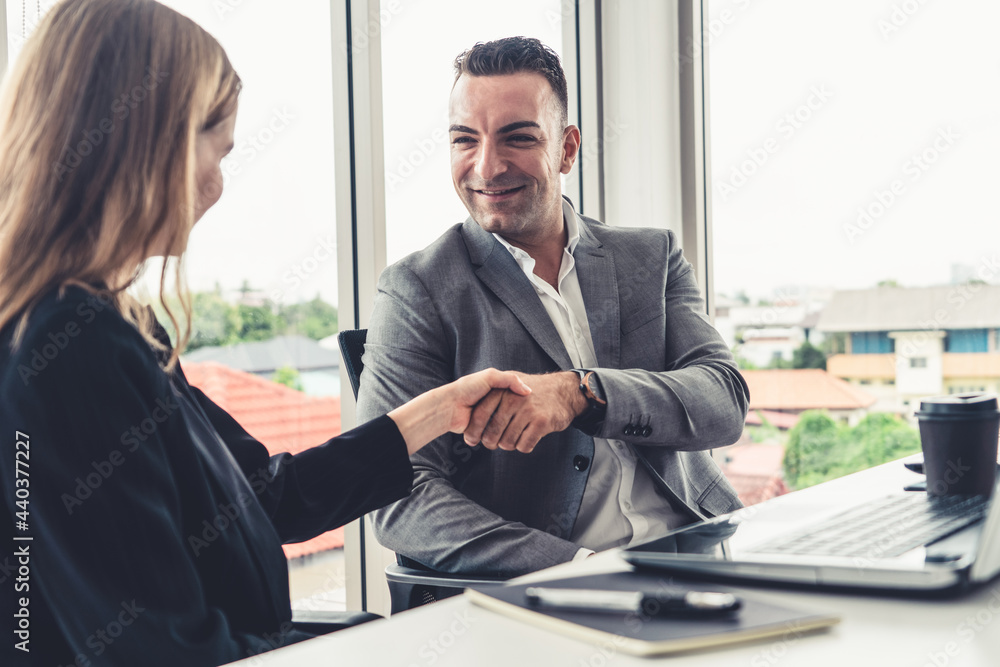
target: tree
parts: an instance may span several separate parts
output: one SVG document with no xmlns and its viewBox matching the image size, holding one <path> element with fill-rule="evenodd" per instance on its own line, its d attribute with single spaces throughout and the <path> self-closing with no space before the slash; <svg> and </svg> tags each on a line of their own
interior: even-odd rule
<svg viewBox="0 0 1000 667">
<path fill-rule="evenodd" d="M 238 332 L 238 340 L 233 342 L 248 342 L 269 340 L 283 333 L 285 328 L 285 322 L 272 311 L 270 304 L 266 303 L 261 306 L 250 306 L 241 304 L 236 307 L 239 321 Z"/>
<path fill-rule="evenodd" d="M 192 295 L 192 317 L 191 336 L 188 346 L 188 351 L 208 346 L 221 346 L 233 342 L 240 326 L 240 322 L 238 314 L 232 305 L 223 300 L 218 292 L 200 292 Z"/>
<path fill-rule="evenodd" d="M 842 441 L 841 428 L 825 411 L 810 410 L 802 413 L 798 423 L 790 431 L 783 461 L 786 482 L 793 488 L 801 488 L 815 484 L 818 477 L 825 477 L 842 454 L 840 447 Z"/>
<path fill-rule="evenodd" d="M 852 437 L 859 443 L 864 467 L 869 467 L 900 458 L 900 457 L 921 451 L 921 445 L 918 432 L 907 424 L 898 416 L 887 413 L 869 413 L 852 430 Z"/>
<path fill-rule="evenodd" d="M 790 430 L 783 463 L 786 482 L 793 488 L 803 488 L 890 461 L 921 450 L 918 432 L 896 415 L 885 413 L 869 413 L 853 428 L 839 425 L 824 411 L 805 411 L 800 417 L 798 424 Z"/>
<path fill-rule="evenodd" d="M 805 341 L 802 345 L 793 352 L 792 368 L 801 369 L 826 369 L 826 356 L 822 350 L 812 345 L 809 341 Z"/>
<path fill-rule="evenodd" d="M 289 327 L 287 333 L 295 333 L 304 335 L 315 340 L 320 340 L 338 332 L 338 312 L 336 307 L 322 301 L 318 295 L 309 302 L 285 306 L 279 309 L 279 313 Z"/>
<path fill-rule="evenodd" d="M 293 367 L 288 366 L 277 369 L 272 381 L 298 391 L 304 391 L 304 389 L 299 371 Z"/>
</svg>

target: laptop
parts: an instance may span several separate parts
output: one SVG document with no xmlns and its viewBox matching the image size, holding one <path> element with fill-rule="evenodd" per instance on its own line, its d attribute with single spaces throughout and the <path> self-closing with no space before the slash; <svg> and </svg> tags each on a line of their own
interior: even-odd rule
<svg viewBox="0 0 1000 667">
<path fill-rule="evenodd" d="M 903 491 L 901 486 L 898 492 L 863 498 L 831 497 L 803 492 L 802 499 L 783 496 L 690 526 L 625 549 L 622 558 L 638 567 L 722 580 L 779 583 L 811 587 L 829 587 L 917 593 L 952 593 L 985 583 L 1000 573 L 1000 505 L 983 496 L 933 497 L 921 491 Z M 886 466 L 903 466 L 900 461 Z"/>
</svg>

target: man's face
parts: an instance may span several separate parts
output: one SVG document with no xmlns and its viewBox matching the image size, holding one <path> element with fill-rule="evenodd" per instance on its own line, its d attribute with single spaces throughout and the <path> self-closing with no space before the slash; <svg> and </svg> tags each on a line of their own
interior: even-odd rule
<svg viewBox="0 0 1000 667">
<path fill-rule="evenodd" d="M 452 179 L 456 190 L 474 220 L 487 231 L 498 233 L 511 242 L 537 243 L 547 235 L 562 232 L 562 219 L 560 173 L 569 173 L 579 149 L 579 131 L 573 126 L 563 129 L 557 98 L 549 83 L 542 75 L 533 72 L 498 76 L 461 76 L 452 91 L 449 107 Z"/>
</svg>

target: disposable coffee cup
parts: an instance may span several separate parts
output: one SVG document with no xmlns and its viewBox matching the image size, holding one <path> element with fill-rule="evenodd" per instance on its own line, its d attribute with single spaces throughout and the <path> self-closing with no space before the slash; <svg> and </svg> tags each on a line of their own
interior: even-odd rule
<svg viewBox="0 0 1000 667">
<path fill-rule="evenodd" d="M 981 394 L 961 394 L 929 398 L 921 401 L 920 410 L 915 413 L 918 419 L 928 494 L 936 496 L 957 495 L 992 495 L 996 480 L 998 441 L 1000 430 L 1000 413 L 996 396 Z"/>
</svg>

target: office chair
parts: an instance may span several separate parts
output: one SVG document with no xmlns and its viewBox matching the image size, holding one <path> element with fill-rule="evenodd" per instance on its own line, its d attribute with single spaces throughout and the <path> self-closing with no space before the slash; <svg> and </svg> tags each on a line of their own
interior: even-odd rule
<svg viewBox="0 0 1000 667">
<path fill-rule="evenodd" d="M 400 554 L 396 554 L 397 564 L 386 566 L 385 573 L 390 592 L 391 614 L 400 612 L 460 594 L 466 587 L 499 584 L 505 579 L 456 575 L 434 571 Z M 338 341 L 355 398 L 358 394 L 361 374 L 364 368 L 362 357 L 367 333 L 366 329 L 340 331 Z"/>
</svg>

